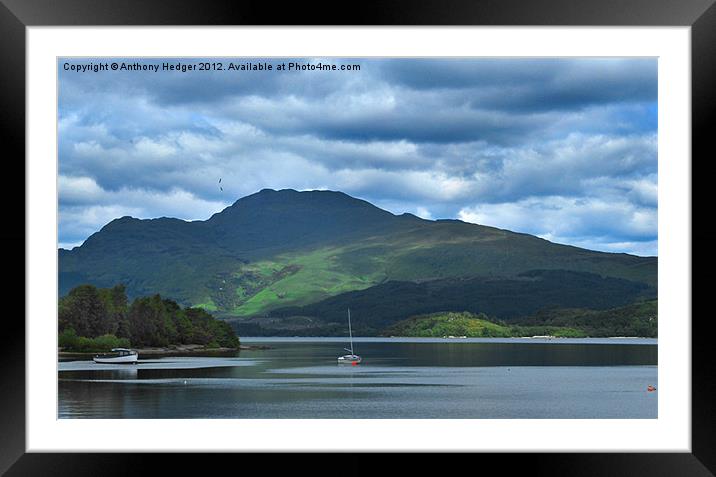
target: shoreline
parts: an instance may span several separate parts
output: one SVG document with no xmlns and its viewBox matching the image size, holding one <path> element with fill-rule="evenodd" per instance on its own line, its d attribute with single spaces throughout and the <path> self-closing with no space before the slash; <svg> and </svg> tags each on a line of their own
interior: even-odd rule
<svg viewBox="0 0 716 477">
<path fill-rule="evenodd" d="M 237 348 L 220 347 L 218 348 L 207 348 L 201 345 L 179 345 L 167 347 L 131 348 L 141 356 L 208 356 L 225 355 L 235 353 L 242 351 L 253 351 L 258 350 L 271 349 L 271 347 L 264 345 L 241 345 Z M 91 357 L 102 353 L 94 352 L 60 351 L 57 352 L 59 357 Z"/>
<path fill-rule="evenodd" d="M 518 336 L 427 336 L 395 335 L 384 336 L 380 335 L 359 336 L 353 335 L 353 339 L 366 339 L 370 340 L 377 339 L 389 339 L 393 338 L 404 339 L 436 339 L 440 340 L 481 339 L 495 339 L 499 340 L 512 339 L 549 339 L 588 340 L 610 340 L 619 339 L 638 340 L 642 339 L 649 340 L 656 340 L 659 336 L 554 336 L 550 335 Z M 311 339 L 329 339 L 340 341 L 346 339 L 342 336 L 298 335 L 287 336 L 283 335 L 271 336 L 267 335 L 263 336 L 244 336 L 242 339 L 250 343 L 257 343 L 275 340 L 304 338 Z"/>
</svg>

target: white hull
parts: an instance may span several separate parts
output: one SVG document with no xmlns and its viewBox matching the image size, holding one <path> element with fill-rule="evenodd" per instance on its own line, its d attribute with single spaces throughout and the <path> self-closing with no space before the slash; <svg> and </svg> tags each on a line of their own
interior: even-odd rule
<svg viewBox="0 0 716 477">
<path fill-rule="evenodd" d="M 352 332 L 350 316 L 350 309 L 348 309 L 348 325 L 349 329 L 350 349 L 346 348 L 343 349 L 351 354 L 344 355 L 337 358 L 338 364 L 348 364 L 355 365 L 359 364 L 362 360 L 362 358 L 354 353 L 352 337 Z"/>
<path fill-rule="evenodd" d="M 363 359 L 359 356 L 355 355 L 346 355 L 344 356 L 338 357 L 337 360 L 339 364 L 351 364 L 356 363 L 356 364 L 360 363 Z"/>
<path fill-rule="evenodd" d="M 111 357 L 98 357 L 96 355 L 93 359 L 95 363 L 104 364 L 133 364 L 137 362 L 138 358 L 138 354 L 134 354 L 130 355 Z"/>
</svg>

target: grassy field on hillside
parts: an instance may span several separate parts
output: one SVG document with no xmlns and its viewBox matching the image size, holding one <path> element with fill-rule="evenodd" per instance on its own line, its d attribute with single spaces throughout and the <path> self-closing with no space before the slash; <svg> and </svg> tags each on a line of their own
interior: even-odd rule
<svg viewBox="0 0 716 477">
<path fill-rule="evenodd" d="M 332 296 L 349 291 L 365 289 L 376 284 L 385 279 L 384 268 L 380 262 L 383 257 L 373 258 L 371 267 L 354 255 L 353 262 L 344 258 L 352 254 L 345 248 L 329 247 L 301 254 L 285 254 L 270 260 L 261 261 L 243 267 L 235 274 L 240 283 L 235 292 L 240 303 L 232 310 L 233 315 L 242 316 L 259 315 L 277 307 L 308 304 L 328 296 Z M 244 279 L 251 276 L 251 283 Z M 290 272 L 282 274 L 285 269 Z"/>
<path fill-rule="evenodd" d="M 508 277 L 517 275 L 530 267 L 537 269 L 603 269 L 603 275 L 630 279 L 643 273 L 641 263 L 636 263 L 633 267 L 617 256 L 613 262 L 601 264 L 591 252 L 585 251 L 568 260 L 560 256 L 561 250 L 553 250 L 556 245 L 530 237 L 511 237 L 509 233 L 495 229 L 478 236 L 464 232 L 464 223 L 459 225 L 452 236 L 444 235 L 451 230 L 440 227 L 435 234 L 420 234 L 414 231 L 389 236 L 369 238 L 342 246 L 324 247 L 281 254 L 271 258 L 240 265 L 220 283 L 216 284 L 198 305 L 226 316 L 261 316 L 273 310 L 286 307 L 307 305 L 346 292 L 363 290 L 390 280 L 407 281 L 422 281 L 456 277 L 489 276 Z M 546 253 L 539 248 L 547 248 L 551 253 Z M 528 242 L 515 244 L 515 240 Z"/>
</svg>

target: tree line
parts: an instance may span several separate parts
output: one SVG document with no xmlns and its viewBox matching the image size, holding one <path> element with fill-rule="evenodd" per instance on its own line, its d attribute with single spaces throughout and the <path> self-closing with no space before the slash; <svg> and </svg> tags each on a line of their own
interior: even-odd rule
<svg viewBox="0 0 716 477">
<path fill-rule="evenodd" d="M 98 288 L 92 285 L 81 285 L 74 288 L 65 296 L 59 299 L 58 315 L 60 338 L 68 348 L 78 347 L 77 337 L 87 338 L 102 342 L 128 343 L 135 347 L 149 346 L 158 347 L 179 344 L 198 344 L 210 347 L 222 347 L 237 348 L 240 341 L 229 324 L 214 317 L 201 308 L 183 308 L 172 300 L 163 298 L 157 294 L 151 296 L 139 297 L 129 303 L 125 286 L 120 284 L 110 288 Z M 85 347 L 89 346 L 85 340 Z"/>
</svg>

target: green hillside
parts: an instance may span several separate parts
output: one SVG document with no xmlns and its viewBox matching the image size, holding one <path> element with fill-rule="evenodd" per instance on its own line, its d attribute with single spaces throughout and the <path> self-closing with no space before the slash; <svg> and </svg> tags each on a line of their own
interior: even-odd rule
<svg viewBox="0 0 716 477">
<path fill-rule="evenodd" d="M 346 309 L 350 308 L 355 316 L 353 328 L 365 334 L 374 334 L 398 321 L 417 315 L 448 311 L 465 311 L 473 313 L 482 313 L 499 320 L 514 321 L 531 316 L 544 310 L 561 309 L 604 310 L 627 305 L 643 299 L 655 298 L 656 290 L 646 284 L 623 279 L 604 277 L 596 274 L 558 270 L 536 270 L 508 278 L 480 277 L 446 279 L 418 282 L 392 281 L 362 290 L 344 293 L 309 305 L 280 308 L 270 312 L 269 316 L 285 318 L 299 316 L 309 317 L 325 323 L 339 323 L 345 320 Z"/>
<path fill-rule="evenodd" d="M 543 336 L 566 337 L 583 337 L 587 335 L 581 330 L 566 326 L 534 326 L 530 327 L 510 326 L 491 321 L 486 315 L 466 312 L 442 312 L 426 315 L 412 317 L 394 324 L 381 333 L 386 336 L 425 337 L 517 337 Z"/>
<path fill-rule="evenodd" d="M 394 324 L 381 333 L 387 336 L 432 337 L 462 336 L 471 337 L 508 337 L 512 336 L 510 328 L 490 321 L 485 314 L 474 314 L 467 312 L 445 312 L 413 317 Z"/>
<path fill-rule="evenodd" d="M 59 279 L 61 296 L 80 283 L 108 287 L 122 282 L 130 298 L 159 293 L 187 306 L 203 307 L 222 317 L 264 316 L 280 309 L 308 306 L 354 291 L 364 291 L 393 281 L 417 285 L 425 282 L 440 283 L 445 280 L 515 280 L 523 284 L 530 279 L 524 274 L 536 270 L 583 272 L 602 278 L 617 279 L 631 290 L 627 295 L 636 296 L 648 289 L 654 295 L 657 281 L 657 258 L 597 252 L 553 243 L 532 236 L 454 220 L 426 221 L 409 214 L 395 215 L 340 192 L 322 191 L 265 190 L 243 198 L 205 221 L 188 222 L 167 218 L 144 220 L 126 217 L 112 221 L 74 250 L 59 250 Z M 620 305 L 620 301 L 607 300 L 609 306 Z M 632 284 L 645 289 L 632 293 Z"/>
<path fill-rule="evenodd" d="M 516 321 L 520 326 L 542 327 L 547 326 L 573 326 L 583 330 L 586 335 L 594 337 L 625 336 L 658 337 L 658 300 L 646 300 L 624 306 L 606 310 L 564 309 L 552 309 L 544 310 L 532 316 Z"/>
<path fill-rule="evenodd" d="M 621 336 L 658 337 L 658 300 L 648 300 L 624 306 L 603 310 L 568 309 L 558 308 L 542 311 L 524 318 L 507 322 L 497 322 L 483 313 L 455 312 L 442 312 L 425 315 L 414 316 L 392 324 L 380 333 L 385 336 L 434 337 L 454 336 L 479 337 L 520 337 L 543 336 L 566 337 L 610 337 Z"/>
</svg>

